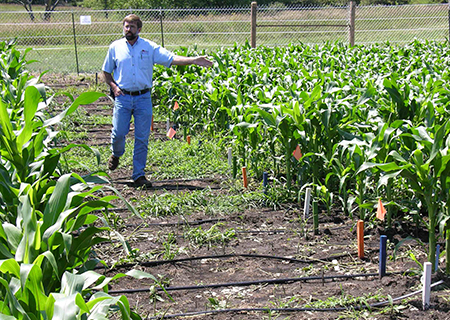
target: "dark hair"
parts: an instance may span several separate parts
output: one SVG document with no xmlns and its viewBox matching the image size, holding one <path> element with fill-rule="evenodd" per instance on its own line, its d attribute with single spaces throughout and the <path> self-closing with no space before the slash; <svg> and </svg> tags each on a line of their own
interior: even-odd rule
<svg viewBox="0 0 450 320">
<path fill-rule="evenodd" d="M 123 19 L 122 24 L 126 23 L 124 22 L 132 23 L 136 23 L 138 28 L 138 29 L 142 28 L 142 22 L 138 15 L 133 14 L 129 14 Z"/>
</svg>

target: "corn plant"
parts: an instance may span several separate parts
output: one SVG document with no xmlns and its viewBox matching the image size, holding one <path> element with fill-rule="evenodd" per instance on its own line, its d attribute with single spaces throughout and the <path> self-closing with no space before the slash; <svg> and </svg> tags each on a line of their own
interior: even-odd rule
<svg viewBox="0 0 450 320">
<path fill-rule="evenodd" d="M 66 319 L 107 319 L 113 311 L 119 311 L 123 320 L 140 320 L 140 316 L 131 310 L 128 300 L 125 296 L 114 297 L 107 293 L 107 287 L 110 282 L 126 276 L 130 276 L 139 279 L 147 278 L 159 283 L 157 279 L 150 274 L 134 270 L 129 271 L 125 274 L 117 273 L 114 277 L 108 278 L 92 271 L 81 273 L 72 273 L 67 271 L 62 275 L 60 289 L 47 293 L 45 279 L 38 263 L 28 264 L 24 263 L 20 264 L 13 259 L 0 260 L 0 312 L 1 319 L 51 319 L 55 320 Z"/>
<path fill-rule="evenodd" d="M 443 125 L 438 125 L 428 128 L 422 126 L 416 127 L 411 127 L 409 132 L 399 135 L 405 146 L 399 151 L 394 150 L 389 153 L 394 161 L 377 165 L 375 166 L 387 173 L 393 178 L 398 175 L 406 179 L 410 188 L 413 190 L 427 211 L 428 215 L 428 220 L 424 222 L 427 227 L 429 234 L 429 245 L 428 260 L 434 265 L 435 261 L 436 239 L 436 229 L 439 224 L 441 202 L 447 200 L 448 196 L 443 190 L 447 190 L 446 187 L 450 166 L 449 162 L 450 158 L 450 153 L 448 152 L 450 127 L 448 121 Z M 441 185 L 443 180 L 445 185 Z"/>
<path fill-rule="evenodd" d="M 105 240 L 99 235 L 110 228 L 94 227 L 94 222 L 99 218 L 91 212 L 111 207 L 109 203 L 115 196 L 99 198 L 95 195 L 101 187 L 92 184 L 105 181 L 100 174 L 82 177 L 74 173 L 65 174 L 59 167 L 60 155 L 76 145 L 69 145 L 60 149 L 50 145 L 57 132 L 53 129 L 63 118 L 74 112 L 79 105 L 91 103 L 104 94 L 98 93 L 85 93 L 74 99 L 70 96 L 72 103 L 67 109 L 54 117 L 48 118 L 44 111 L 49 102 L 42 87 L 22 69 L 26 62 L 13 47 L 0 44 L 0 87 L 5 94 L 0 101 L 0 192 L 0 312 L 5 319 L 80 319 L 88 315 L 105 318 L 112 304 L 121 307 L 123 319 L 130 319 L 131 312 L 126 297 L 114 298 L 101 293 L 93 295 L 90 301 L 85 302 L 86 295 L 81 291 L 96 281 L 104 282 L 99 275 L 92 283 L 92 278 L 84 278 L 92 273 L 85 272 L 99 262 L 90 258 L 93 245 Z M 76 270 L 79 274 L 71 274 Z M 90 147 L 82 146 L 91 151 Z"/>
</svg>

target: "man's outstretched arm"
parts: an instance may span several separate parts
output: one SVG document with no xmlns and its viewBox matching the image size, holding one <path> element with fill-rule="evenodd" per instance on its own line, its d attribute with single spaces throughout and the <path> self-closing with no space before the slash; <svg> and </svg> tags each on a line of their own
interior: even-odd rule
<svg viewBox="0 0 450 320">
<path fill-rule="evenodd" d="M 213 64 L 213 62 L 207 59 L 206 56 L 190 57 L 181 56 L 175 55 L 172 62 L 172 65 L 178 65 L 182 66 L 187 65 L 197 65 L 203 67 L 211 67 Z"/>
</svg>

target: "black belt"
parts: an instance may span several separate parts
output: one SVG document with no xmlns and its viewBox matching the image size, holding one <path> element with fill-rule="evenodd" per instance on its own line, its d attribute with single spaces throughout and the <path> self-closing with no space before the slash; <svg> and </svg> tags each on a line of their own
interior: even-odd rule
<svg viewBox="0 0 450 320">
<path fill-rule="evenodd" d="M 131 95 L 132 96 L 136 96 L 144 94 L 148 92 L 149 92 L 150 89 L 148 87 L 147 89 L 136 91 L 130 91 L 123 89 L 120 90 L 125 94 Z"/>
</svg>

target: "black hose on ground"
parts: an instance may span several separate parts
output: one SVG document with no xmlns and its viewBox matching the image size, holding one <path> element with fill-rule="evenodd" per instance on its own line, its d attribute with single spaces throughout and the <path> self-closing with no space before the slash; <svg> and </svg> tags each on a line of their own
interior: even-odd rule
<svg viewBox="0 0 450 320">
<path fill-rule="evenodd" d="M 235 254 L 213 255 L 194 257 L 166 260 L 161 260 L 142 262 L 133 263 L 118 265 L 111 269 L 120 269 L 133 267 L 137 265 L 148 267 L 156 266 L 158 265 L 178 263 L 198 260 L 209 259 L 218 259 L 235 257 L 258 258 L 272 259 L 279 260 L 288 261 L 294 263 L 308 263 L 324 261 L 330 261 L 353 255 L 356 255 L 356 253 L 343 253 L 345 254 L 331 256 L 322 258 L 299 259 L 277 256 L 269 255 L 247 254 Z M 93 269 L 104 269 L 104 266 L 98 266 Z M 376 251 L 379 249 L 368 249 L 365 251 Z"/>
<path fill-rule="evenodd" d="M 210 310 L 194 312 L 183 313 L 170 315 L 162 315 L 154 317 L 147 317 L 146 320 L 161 319 L 165 319 L 181 317 L 185 317 L 210 314 L 227 313 L 250 312 L 303 312 L 307 311 L 312 312 L 337 312 L 351 310 L 358 310 L 381 307 L 389 304 L 393 302 L 399 301 L 422 292 L 422 290 L 418 290 L 408 294 L 394 298 L 391 300 L 387 300 L 380 302 L 375 303 L 368 305 L 363 305 L 342 307 L 330 308 L 248 308 L 232 309 Z M 431 288 L 441 284 L 445 281 L 442 280 L 430 285 Z"/>
<path fill-rule="evenodd" d="M 174 291 L 191 290 L 206 289 L 223 287 L 242 286 L 246 286 L 264 284 L 282 284 L 303 281 L 303 282 L 315 280 L 321 280 L 325 283 L 325 280 L 344 279 L 352 278 L 365 277 L 379 277 L 379 273 L 371 273 L 367 274 L 344 275 L 324 276 L 314 276 L 294 278 L 269 279 L 261 280 L 239 282 L 227 283 L 191 286 L 171 287 L 157 288 L 157 291 Z M 152 289 L 148 288 L 141 288 L 137 289 L 110 290 L 109 293 L 112 294 L 134 293 L 143 292 L 148 292 Z"/>
</svg>

